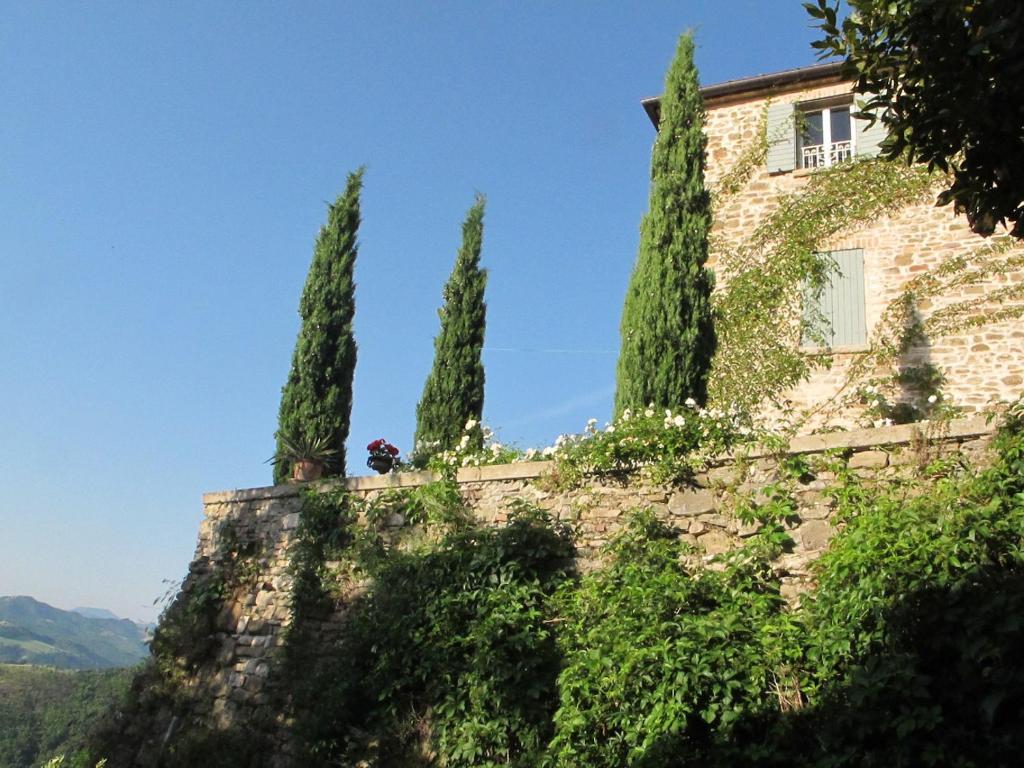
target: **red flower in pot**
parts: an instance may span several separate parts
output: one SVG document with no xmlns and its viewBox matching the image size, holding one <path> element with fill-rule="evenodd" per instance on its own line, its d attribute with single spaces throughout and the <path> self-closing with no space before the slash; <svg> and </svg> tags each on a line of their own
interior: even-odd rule
<svg viewBox="0 0 1024 768">
<path fill-rule="evenodd" d="M 382 438 L 380 438 L 368 444 L 367 449 L 370 455 L 367 460 L 367 466 L 380 474 L 385 474 L 391 471 L 399 454 L 399 449 Z"/>
</svg>

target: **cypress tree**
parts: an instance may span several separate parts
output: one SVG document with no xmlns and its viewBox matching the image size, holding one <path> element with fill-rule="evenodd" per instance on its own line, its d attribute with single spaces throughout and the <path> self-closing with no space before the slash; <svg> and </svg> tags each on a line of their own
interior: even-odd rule
<svg viewBox="0 0 1024 768">
<path fill-rule="evenodd" d="M 469 210 L 462 227 L 462 242 L 451 274 L 443 290 L 444 306 L 439 310 L 440 330 L 434 341 L 435 358 L 418 406 L 415 445 L 420 456 L 454 447 L 458 442 L 469 419 L 479 421 L 482 415 L 484 396 L 484 372 L 481 356 L 485 333 L 486 307 L 484 300 L 487 272 L 479 266 L 482 243 L 485 198 L 478 194 L 475 203 Z M 478 430 L 474 435 L 479 445 L 480 435 Z"/>
<path fill-rule="evenodd" d="M 704 268 L 708 249 L 708 233 L 711 223 L 710 196 L 704 185 L 706 139 L 703 132 L 704 113 L 693 56 L 695 46 L 689 33 L 680 36 L 677 53 L 667 73 L 658 132 L 652 154 L 649 210 L 642 220 L 639 252 L 625 301 L 621 323 L 621 347 L 617 370 L 616 414 L 652 403 L 660 407 L 677 407 L 691 397 L 703 405 L 707 396 L 707 379 L 715 344 L 710 297 L 714 276 Z"/>
<path fill-rule="evenodd" d="M 328 218 L 317 237 L 312 262 L 302 294 L 299 311 L 302 321 L 287 382 L 282 390 L 277 437 L 279 451 L 282 436 L 301 436 L 307 439 L 324 438 L 337 452 L 326 461 L 324 476 L 345 474 L 345 442 L 349 433 L 352 399 L 352 385 L 357 352 L 353 332 L 354 310 L 354 267 L 357 254 L 357 232 L 360 222 L 360 196 L 364 169 L 360 168 L 348 176 L 345 190 L 328 209 Z M 290 467 L 282 461 L 275 465 L 275 483 L 285 482 Z"/>
</svg>

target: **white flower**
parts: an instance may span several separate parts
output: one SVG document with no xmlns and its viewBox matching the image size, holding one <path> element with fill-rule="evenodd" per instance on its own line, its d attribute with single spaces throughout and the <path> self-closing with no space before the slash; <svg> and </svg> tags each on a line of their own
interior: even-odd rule
<svg viewBox="0 0 1024 768">
<path fill-rule="evenodd" d="M 614 425 L 609 424 L 605 429 L 606 434 L 607 433 L 612 433 L 616 430 L 615 429 Z"/>
<path fill-rule="evenodd" d="M 591 418 L 587 420 L 587 425 L 589 426 L 593 426 L 597 424 L 598 422 L 599 421 L 595 418 Z"/>
<path fill-rule="evenodd" d="M 938 399 L 936 395 L 932 394 L 927 399 L 928 404 L 933 404 L 938 401 L 936 400 Z"/>
<path fill-rule="evenodd" d="M 628 408 L 623 411 L 621 418 L 622 421 L 629 421 L 632 414 L 631 410 Z"/>
<path fill-rule="evenodd" d="M 499 443 L 494 443 L 490 446 L 490 450 L 494 456 L 498 455 L 501 451 L 503 446 Z"/>
<path fill-rule="evenodd" d="M 459 445 L 459 449 L 464 449 L 468 446 L 470 438 L 468 435 L 463 435 L 460 440 Z"/>
<path fill-rule="evenodd" d="M 653 417 L 654 413 L 654 409 L 652 407 L 648 407 L 644 412 L 644 416 L 648 418 Z"/>
<path fill-rule="evenodd" d="M 555 453 L 555 448 L 551 446 L 547 446 L 542 451 L 542 455 L 546 457 L 551 456 Z"/>
<path fill-rule="evenodd" d="M 464 428 L 466 432 L 467 431 L 471 430 L 477 426 L 479 422 L 474 419 L 469 419 L 466 423 Z"/>
<path fill-rule="evenodd" d="M 673 425 L 680 428 L 686 426 L 686 420 L 684 416 L 680 414 L 673 418 Z"/>
<path fill-rule="evenodd" d="M 685 399 L 684 404 L 685 406 L 691 408 L 695 408 L 697 404 L 695 400 L 692 397 Z"/>
<path fill-rule="evenodd" d="M 528 461 L 533 459 L 538 453 L 537 449 L 531 448 L 525 452 L 524 459 Z"/>
</svg>

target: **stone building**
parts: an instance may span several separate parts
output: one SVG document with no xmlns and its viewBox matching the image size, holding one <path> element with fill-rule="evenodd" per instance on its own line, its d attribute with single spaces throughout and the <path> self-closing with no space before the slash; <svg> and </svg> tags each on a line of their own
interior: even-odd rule
<svg viewBox="0 0 1024 768">
<path fill-rule="evenodd" d="M 702 88 L 706 109 L 707 161 L 706 181 L 712 192 L 761 139 L 767 139 L 767 149 L 740 189 L 716 207 L 708 266 L 716 271 L 718 290 L 729 281 L 728 269 L 721 264 L 721 250 L 742 241 L 783 201 L 791 201 L 821 169 L 876 155 L 885 129 L 857 118 L 851 81 L 843 78 L 838 64 L 825 64 L 731 81 Z M 925 200 L 825 239 L 820 248 L 836 266 L 821 296 L 809 300 L 828 321 L 815 343 L 805 339 L 800 351 L 831 358 L 831 367 L 817 366 L 809 379 L 786 395 L 800 409 L 839 399 L 851 365 L 869 350 L 885 311 L 903 294 L 909 281 L 925 273 L 934 273 L 958 255 L 979 263 L 995 242 L 972 234 L 965 217 L 954 214 L 952 206 L 935 207 L 933 194 Z M 888 373 L 933 366 L 946 377 L 938 397 L 966 412 L 977 411 L 993 401 L 1016 399 L 1024 384 L 1024 324 L 1006 308 L 1021 305 L 1024 271 L 1020 267 L 961 282 L 950 290 L 917 301 L 914 311 L 927 326 L 931 317 L 939 327 L 943 308 L 960 303 L 974 319 L 972 326 L 919 339 Z M 659 99 L 653 97 L 642 102 L 654 125 L 658 125 Z M 856 420 L 856 408 L 837 416 L 837 424 Z M 896 391 L 892 400 L 913 399 L 918 393 Z M 1008 252 L 1019 264 L 1021 250 Z M 1006 252 L 994 261 L 1008 262 Z"/>
</svg>

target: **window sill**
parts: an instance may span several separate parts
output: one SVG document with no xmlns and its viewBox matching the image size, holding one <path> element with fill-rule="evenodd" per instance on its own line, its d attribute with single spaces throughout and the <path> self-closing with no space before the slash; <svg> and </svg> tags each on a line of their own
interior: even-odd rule
<svg viewBox="0 0 1024 768">
<path fill-rule="evenodd" d="M 870 351 L 870 346 L 865 343 L 860 345 L 852 345 L 833 347 L 802 346 L 798 347 L 798 351 L 802 354 L 809 356 L 825 356 L 863 354 Z"/>
</svg>

